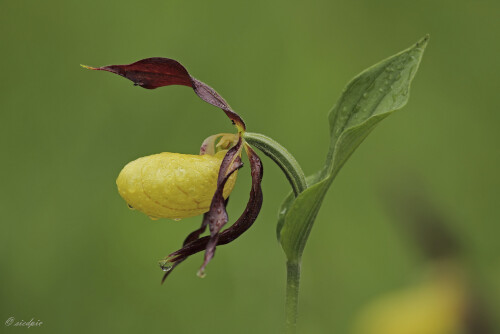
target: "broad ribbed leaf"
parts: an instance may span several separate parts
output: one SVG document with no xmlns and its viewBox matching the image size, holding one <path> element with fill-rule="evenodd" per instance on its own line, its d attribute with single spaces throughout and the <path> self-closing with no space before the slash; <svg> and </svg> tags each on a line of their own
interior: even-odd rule
<svg viewBox="0 0 500 334">
<path fill-rule="evenodd" d="M 354 151 L 382 119 L 394 111 L 403 107 L 408 102 L 410 85 L 419 65 L 428 40 L 428 35 L 411 47 L 367 69 L 357 76 L 348 84 L 340 98 L 329 115 L 331 140 L 329 150 L 324 168 L 318 175 L 308 179 L 308 188 L 295 198 L 287 197 L 282 205 L 278 220 L 278 238 L 289 260 L 296 261 L 300 259 L 312 226 L 328 189 L 336 175 Z"/>
<path fill-rule="evenodd" d="M 378 122 L 394 111 L 403 107 L 408 102 L 410 85 L 416 73 L 429 37 L 427 36 L 413 46 L 365 70 L 351 81 L 345 89 L 341 97 L 332 110 L 329 115 L 331 143 L 325 166 L 330 173 L 338 171 L 352 153 Z M 349 133 L 349 130 L 356 130 L 354 134 Z"/>
</svg>

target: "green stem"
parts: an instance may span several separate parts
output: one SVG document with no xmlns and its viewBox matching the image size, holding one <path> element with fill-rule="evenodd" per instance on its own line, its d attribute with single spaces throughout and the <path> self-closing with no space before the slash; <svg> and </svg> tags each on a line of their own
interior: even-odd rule
<svg viewBox="0 0 500 334">
<path fill-rule="evenodd" d="M 287 261 L 287 275 L 286 298 L 286 334 L 296 334 L 296 328 L 298 312 L 298 299 L 299 289 L 301 264 L 299 259 L 299 262 L 295 262 Z"/>
<path fill-rule="evenodd" d="M 243 138 L 251 145 L 256 147 L 270 158 L 281 168 L 291 185 L 296 196 L 306 189 L 307 185 L 303 171 L 296 159 L 280 144 L 271 138 L 261 134 L 245 132 Z"/>
<path fill-rule="evenodd" d="M 271 138 L 261 134 L 245 132 L 242 137 L 251 145 L 253 145 L 269 157 L 281 168 L 291 185 L 296 197 L 307 188 L 305 176 L 297 160 L 280 144 Z M 287 260 L 287 267 L 286 303 L 286 330 L 288 334 L 295 334 L 298 314 L 298 305 L 300 274 L 300 259 L 296 260 Z"/>
</svg>

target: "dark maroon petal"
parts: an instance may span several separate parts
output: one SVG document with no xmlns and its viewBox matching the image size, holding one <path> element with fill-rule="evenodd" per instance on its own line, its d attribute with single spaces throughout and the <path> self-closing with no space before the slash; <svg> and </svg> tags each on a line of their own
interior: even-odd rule
<svg viewBox="0 0 500 334">
<path fill-rule="evenodd" d="M 263 168 L 261 160 L 258 156 L 248 144 L 245 144 L 245 149 L 248 156 L 251 168 L 252 184 L 249 201 L 244 212 L 236 222 L 232 226 L 221 233 L 219 240 L 219 245 L 227 244 L 237 238 L 247 230 L 250 228 L 257 218 L 263 203 L 263 196 L 261 187 L 261 183 L 263 175 Z"/>
<path fill-rule="evenodd" d="M 228 219 L 226 210 L 226 206 L 228 201 L 223 199 L 223 190 L 226 183 L 229 178 L 235 171 L 243 166 L 240 158 L 236 156 L 236 158 L 230 167 L 224 171 L 226 175 L 220 184 L 219 184 L 212 200 L 210 210 L 204 216 L 201 227 L 188 235 L 183 244 L 184 248 L 188 244 L 196 241 L 205 230 L 207 225 L 209 225 L 211 235 L 206 246 L 206 252 L 204 261 L 199 273 L 203 273 L 204 270 L 209 261 L 213 258 L 218 239 L 219 231 L 227 222 Z M 172 253 L 163 262 L 169 265 L 161 265 L 162 269 L 167 272 L 163 275 L 162 284 L 173 269 L 178 265 L 185 260 L 189 256 L 172 256 Z"/>
<path fill-rule="evenodd" d="M 226 202 L 223 196 L 223 191 L 226 183 L 229 178 L 235 171 L 243 166 L 241 159 L 238 155 L 227 170 L 220 169 L 219 177 L 223 176 L 219 183 L 216 191 L 212 199 L 210 209 L 207 215 L 210 233 L 210 239 L 207 244 L 204 261 L 199 271 L 199 275 L 203 277 L 204 270 L 206 266 L 214 256 L 217 243 L 219 237 L 219 233 L 223 226 L 227 223 L 228 219 L 226 208 Z"/>
<path fill-rule="evenodd" d="M 242 145 L 242 139 L 240 136 L 239 139 L 236 145 L 229 149 L 225 156 L 224 157 L 220 167 L 219 170 L 217 185 L 219 186 L 223 180 L 226 176 L 231 166 L 236 158 L 240 156 Z"/>
<path fill-rule="evenodd" d="M 177 85 L 190 86 L 201 99 L 223 110 L 236 126 L 241 130 L 245 130 L 245 123 L 238 114 L 233 111 L 225 100 L 211 87 L 191 76 L 185 68 L 177 61 L 167 58 L 155 57 L 141 60 L 131 64 L 125 65 L 110 65 L 97 68 L 87 66 L 83 66 L 89 69 L 106 71 L 117 74 L 130 80 L 136 85 L 148 89 L 154 89 L 160 87 L 172 85 Z"/>
<path fill-rule="evenodd" d="M 238 114 L 234 112 L 224 99 L 212 88 L 204 83 L 192 77 L 192 86 L 196 94 L 202 99 L 206 102 L 211 104 L 222 109 L 235 125 L 241 130 L 245 130 L 246 126 L 244 122 Z"/>
<path fill-rule="evenodd" d="M 261 161 L 255 152 L 245 143 L 245 148 L 251 165 L 252 185 L 249 201 L 244 212 L 234 224 L 219 234 L 217 245 L 223 245 L 229 243 L 237 238 L 250 228 L 256 219 L 260 211 L 263 200 L 261 185 L 263 174 L 263 167 Z M 183 260 L 189 256 L 199 252 L 205 250 L 211 238 L 207 236 L 184 245 L 181 249 L 169 255 L 170 261 L 175 262 Z"/>
<path fill-rule="evenodd" d="M 187 236 L 183 243 L 183 246 L 198 239 L 200 235 L 204 233 L 206 229 L 206 227 L 208 223 L 208 216 L 207 218 L 208 213 L 205 213 L 203 217 L 202 224 L 200 228 L 194 231 Z M 167 269 L 165 269 L 162 265 L 162 269 L 166 271 L 162 279 L 161 283 L 163 284 L 166 279 L 173 270 L 177 266 L 184 261 L 187 257 L 174 261 L 171 262 L 175 262 Z M 225 201 L 226 205 L 227 205 L 227 200 Z"/>
<path fill-rule="evenodd" d="M 200 228 L 190 233 L 184 241 L 183 246 L 184 246 L 198 239 L 201 234 L 206 230 L 206 226 L 210 225 L 211 236 L 216 242 L 212 241 L 211 245 L 207 245 L 207 254 L 202 268 L 204 268 L 213 257 L 217 240 L 219 230 L 227 221 L 227 215 L 226 208 L 228 201 L 223 199 L 223 190 L 225 184 L 233 172 L 242 167 L 242 163 L 240 157 L 242 145 L 241 136 L 236 145 L 229 149 L 224 158 L 219 169 L 219 172 L 216 191 L 212 199 L 211 206 L 209 212 L 205 213 Z M 162 284 L 177 265 L 184 261 L 188 257 L 172 257 L 169 255 L 163 262 L 169 266 L 161 265 L 162 269 L 166 272 L 162 280 Z M 221 225 L 218 229 L 214 226 Z"/>
<path fill-rule="evenodd" d="M 148 89 L 153 89 L 164 86 L 173 85 L 177 85 L 192 86 L 191 79 L 188 72 L 181 64 L 174 60 L 166 58 L 153 57 L 155 58 L 147 58 L 128 65 L 111 65 L 98 68 L 89 68 L 96 70 L 102 70 L 117 74 L 126 78 L 134 82 L 135 85 Z"/>
</svg>

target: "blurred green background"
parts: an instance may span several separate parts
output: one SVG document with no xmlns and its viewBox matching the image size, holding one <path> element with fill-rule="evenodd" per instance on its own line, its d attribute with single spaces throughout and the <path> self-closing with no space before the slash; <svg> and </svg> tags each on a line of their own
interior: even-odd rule
<svg viewBox="0 0 500 334">
<path fill-rule="evenodd" d="M 195 275 L 203 257 L 199 253 L 178 267 L 163 286 L 157 260 L 178 248 L 187 234 L 199 226 L 200 218 L 152 221 L 143 214 L 129 210 L 116 191 L 115 179 L 124 164 L 138 157 L 165 151 L 196 153 L 203 139 L 213 133 L 234 131 L 223 112 L 201 101 L 187 87 L 168 87 L 150 91 L 133 86 L 131 82 L 108 73 L 82 70 L 80 63 L 95 66 L 130 63 L 143 58 L 160 56 L 178 59 L 197 78 L 214 87 L 246 121 L 249 131 L 267 134 L 289 148 L 309 175 L 322 166 L 329 142 L 327 114 L 349 80 L 365 68 L 405 48 L 429 32 L 431 40 L 414 83 L 409 104 L 403 110 L 389 117 L 369 136 L 340 173 L 324 203 L 304 255 L 299 325 L 301 333 L 350 333 L 359 311 L 378 296 L 413 284 L 427 265 L 418 248 L 399 228 L 382 193 L 404 178 L 414 178 L 448 219 L 452 230 L 462 240 L 465 251 L 463 265 L 491 311 L 499 313 L 500 305 L 499 123 L 498 102 L 499 76 L 499 2 L 489 1 L 218 1 L 2 1 L 0 13 L 1 72 L 0 89 L 1 202 L 0 267 L 0 332 L 22 332 L 28 329 L 4 327 L 5 319 L 43 320 L 42 327 L 29 329 L 38 333 L 278 333 L 284 321 L 285 257 L 275 238 L 276 211 L 290 187 L 278 168 L 264 157 L 264 206 L 255 226 L 234 243 L 219 248 L 203 280 Z M 238 216 L 246 204 L 250 184 L 248 163 L 240 175 L 229 206 L 230 219 Z"/>
</svg>

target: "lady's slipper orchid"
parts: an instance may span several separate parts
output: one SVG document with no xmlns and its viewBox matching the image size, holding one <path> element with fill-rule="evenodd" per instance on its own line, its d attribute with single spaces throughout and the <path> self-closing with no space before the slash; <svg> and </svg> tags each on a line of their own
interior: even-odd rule
<svg viewBox="0 0 500 334">
<path fill-rule="evenodd" d="M 202 143 L 199 156 L 164 153 L 139 159 L 126 166 L 117 180 L 120 193 L 130 205 L 154 218 L 166 217 L 175 219 L 204 213 L 201 227 L 188 235 L 184 242 L 183 247 L 167 256 L 160 264 L 165 273 L 163 281 L 174 268 L 192 254 L 205 250 L 205 258 L 198 275 L 203 275 L 206 265 L 213 258 L 216 246 L 231 242 L 247 230 L 256 219 L 262 204 L 262 191 L 260 185 L 263 173 L 261 161 L 249 144 L 257 148 L 271 159 L 283 172 L 290 184 L 292 190 L 282 203 L 277 222 L 277 238 L 285 253 L 287 274 L 286 293 L 286 316 L 287 332 L 295 334 L 298 311 L 298 300 L 302 255 L 312 228 L 330 186 L 348 159 L 379 122 L 395 111 L 402 108 L 408 101 L 410 85 L 416 73 L 428 40 L 428 35 L 409 48 L 370 67 L 351 80 L 329 114 L 330 137 L 327 157 L 322 168 L 307 178 L 298 162 L 288 150 L 273 139 L 262 134 L 246 132 L 246 126 L 241 118 L 215 90 L 190 75 L 184 67 L 175 60 L 163 58 L 149 58 L 127 65 L 114 65 L 97 68 L 85 67 L 94 70 L 104 70 L 120 75 L 147 89 L 171 85 L 182 85 L 191 87 L 202 100 L 223 110 L 237 128 L 237 134 L 222 134 L 211 136 Z M 252 184 L 249 201 L 243 214 L 228 229 L 222 230 L 228 219 L 226 211 L 227 199 L 234 185 L 237 170 L 242 167 L 241 153 L 245 148 L 251 167 Z M 208 225 L 210 235 L 201 237 Z"/>
<path fill-rule="evenodd" d="M 88 69 L 112 72 L 133 81 L 135 85 L 150 89 L 171 85 L 179 85 L 190 86 L 201 99 L 223 110 L 237 128 L 238 134 L 220 134 L 209 137 L 203 143 L 200 149 L 200 155 L 189 155 L 173 153 L 162 153 L 138 159 L 127 164 L 121 172 L 117 180 L 119 193 L 131 207 L 145 213 L 153 219 L 162 218 L 178 219 L 204 214 L 201 227 L 188 235 L 184 242 L 183 247 L 167 256 L 160 264 L 165 273 L 162 283 L 172 269 L 191 255 L 205 250 L 205 258 L 198 274 L 203 277 L 206 265 L 213 258 L 216 246 L 226 244 L 237 238 L 251 226 L 259 214 L 262 204 L 262 191 L 260 186 L 263 174 L 262 164 L 260 159 L 242 137 L 246 127 L 241 117 L 232 110 L 224 99 L 212 88 L 191 76 L 183 66 L 175 60 L 164 58 L 149 58 L 127 65 L 113 65 L 96 68 L 83 66 Z M 249 201 L 242 215 L 228 228 L 221 232 L 228 219 L 226 209 L 227 199 L 235 184 L 237 170 L 242 167 L 241 154 L 244 147 L 251 166 L 252 184 Z M 208 225 L 210 236 L 201 237 Z"/>
</svg>

